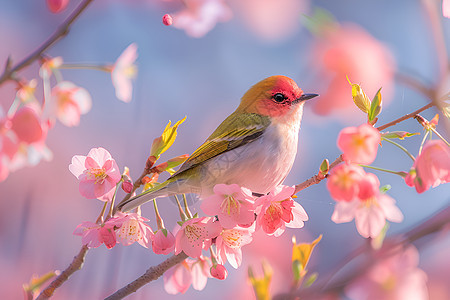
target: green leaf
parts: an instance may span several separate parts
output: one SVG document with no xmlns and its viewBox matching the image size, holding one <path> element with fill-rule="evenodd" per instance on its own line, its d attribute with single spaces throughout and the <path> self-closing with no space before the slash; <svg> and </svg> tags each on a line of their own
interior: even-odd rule
<svg viewBox="0 0 450 300">
<path fill-rule="evenodd" d="M 381 91 L 381 87 L 377 92 L 372 101 L 371 104 L 368 114 L 369 121 L 371 122 L 375 120 L 375 119 L 380 113 L 382 109 L 382 99 L 380 91 Z"/>
<path fill-rule="evenodd" d="M 391 185 L 387 184 L 388 185 L 385 185 L 380 188 L 380 192 L 384 194 L 385 193 L 391 189 Z"/>
<path fill-rule="evenodd" d="M 411 133 L 404 131 L 394 131 L 392 132 L 385 132 L 381 133 L 381 135 L 383 138 L 392 139 L 397 138 L 402 140 L 406 137 L 410 137 L 416 135 L 420 135 L 420 133 Z"/>
<path fill-rule="evenodd" d="M 317 279 L 318 278 L 318 274 L 319 273 L 315 272 L 313 273 L 308 277 L 304 283 L 304 287 L 306 288 L 311 286 Z"/>
</svg>

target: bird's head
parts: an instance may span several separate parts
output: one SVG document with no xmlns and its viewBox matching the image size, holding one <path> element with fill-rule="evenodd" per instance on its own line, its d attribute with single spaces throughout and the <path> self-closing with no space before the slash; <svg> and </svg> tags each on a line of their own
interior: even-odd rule
<svg viewBox="0 0 450 300">
<path fill-rule="evenodd" d="M 305 94 L 290 77 L 280 75 L 269 77 L 253 85 L 244 95 L 238 108 L 239 111 L 249 113 L 255 113 L 271 117 L 272 118 L 288 117 L 297 114 L 297 112 L 301 111 L 304 101 L 319 96 L 316 94 Z"/>
</svg>

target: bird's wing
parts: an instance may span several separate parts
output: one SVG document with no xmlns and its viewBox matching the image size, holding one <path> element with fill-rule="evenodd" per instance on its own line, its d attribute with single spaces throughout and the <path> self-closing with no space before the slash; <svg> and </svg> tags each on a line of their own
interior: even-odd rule
<svg viewBox="0 0 450 300">
<path fill-rule="evenodd" d="M 217 129 L 210 136 L 184 163 L 177 172 L 172 175 L 171 178 L 175 178 L 180 174 L 195 167 L 200 164 L 216 156 L 251 142 L 259 138 L 270 124 L 270 120 L 269 117 L 251 113 L 233 113 L 219 125 Z"/>
</svg>

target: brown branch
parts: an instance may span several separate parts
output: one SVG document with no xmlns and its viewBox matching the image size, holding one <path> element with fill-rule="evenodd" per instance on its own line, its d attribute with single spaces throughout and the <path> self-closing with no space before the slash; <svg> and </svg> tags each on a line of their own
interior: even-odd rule
<svg viewBox="0 0 450 300">
<path fill-rule="evenodd" d="M 52 297 L 56 289 L 60 287 L 64 282 L 66 282 L 73 273 L 81 269 L 86 255 L 89 248 L 85 245 L 83 245 L 78 254 L 73 259 L 70 265 L 58 276 L 44 289 L 36 299 L 37 300 L 50 299 L 48 298 Z"/>
<path fill-rule="evenodd" d="M 431 102 L 426 105 L 411 113 L 405 115 L 399 118 L 381 126 L 377 127 L 378 130 L 381 131 L 389 127 L 397 124 L 401 122 L 410 118 L 412 118 L 416 115 L 427 109 L 428 109 L 434 106 L 436 104 L 433 102 Z"/>
<path fill-rule="evenodd" d="M 156 266 L 151 267 L 141 276 L 129 284 L 115 292 L 115 293 L 104 299 L 107 300 L 113 300 L 122 299 L 127 296 L 135 292 L 140 288 L 146 284 L 157 279 L 163 275 L 168 269 L 185 260 L 188 256 L 182 251 L 180 254 L 172 256 Z"/>
<path fill-rule="evenodd" d="M 86 8 L 93 0 L 85 0 L 80 3 L 72 13 L 58 28 L 42 45 L 19 63 L 15 66 L 11 68 L 11 60 L 8 58 L 3 74 L 0 77 L 0 85 L 6 81 L 14 79 L 15 73 L 29 65 L 33 62 L 41 57 L 44 52 L 60 39 L 67 35 L 72 24 Z"/>
</svg>

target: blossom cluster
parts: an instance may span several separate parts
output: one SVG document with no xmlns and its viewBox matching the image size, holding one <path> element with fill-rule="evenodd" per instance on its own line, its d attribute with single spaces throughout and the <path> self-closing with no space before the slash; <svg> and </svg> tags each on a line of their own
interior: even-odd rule
<svg viewBox="0 0 450 300">
<path fill-rule="evenodd" d="M 224 264 L 228 261 L 232 267 L 237 268 L 242 264 L 242 247 L 250 243 L 254 232 L 259 229 L 269 235 L 280 236 L 287 228 L 302 228 L 308 217 L 303 207 L 292 198 L 296 188 L 287 186 L 278 186 L 267 194 L 256 198 L 249 189 L 235 185 L 218 184 L 213 188 L 214 194 L 202 200 L 201 208 L 207 216 L 193 216 L 182 217 L 181 226 L 173 233 L 164 228 L 162 219 L 157 211 L 158 230 L 154 232 L 148 223 L 149 220 L 136 213 L 123 213 L 119 211 L 103 220 L 103 216 L 96 222 L 85 221 L 75 229 L 74 234 L 82 237 L 82 243 L 93 249 L 103 244 L 109 249 L 120 243 L 126 246 L 137 242 L 147 249 L 151 247 L 156 254 L 183 253 L 196 260 L 190 259 L 179 265 L 165 275 L 166 289 L 170 292 L 184 292 L 191 283 L 197 289 L 204 287 L 203 280 L 210 276 L 224 280 L 228 274 Z M 77 155 L 73 157 L 69 169 L 79 181 L 79 191 L 84 197 L 98 199 L 112 205 L 119 184 L 124 180 L 115 161 L 105 148 L 92 148 L 87 156 Z M 203 256 L 202 250 L 211 250 L 211 260 Z M 197 271 L 199 265 L 201 270 L 209 266 L 206 273 Z M 180 274 L 190 273 L 188 277 Z M 214 244 L 216 251 L 211 248 Z M 200 274 L 207 274 L 199 278 Z M 171 130 L 170 126 L 165 130 Z M 156 138 L 156 142 L 162 143 Z"/>
<path fill-rule="evenodd" d="M 379 178 L 374 174 L 365 172 L 362 166 L 370 168 L 370 164 L 376 159 L 378 148 L 382 141 L 387 141 L 397 146 L 408 154 L 415 161 L 409 172 L 397 172 L 378 168 L 374 168 L 396 174 L 405 178 L 406 184 L 416 188 L 417 192 L 421 193 L 430 188 L 450 181 L 450 147 L 442 140 L 433 140 L 425 141 L 429 131 L 434 131 L 437 124 L 437 117 L 430 122 L 421 119 L 421 123 L 427 132 L 424 138 L 424 145 L 416 159 L 405 148 L 390 139 L 395 138 L 402 139 L 416 134 L 399 131 L 382 133 L 377 129 L 373 127 L 381 110 L 381 96 L 378 92 L 371 102 L 358 84 L 351 84 L 353 98 L 356 106 L 368 116 L 368 122 L 357 127 L 347 127 L 340 131 L 337 141 L 337 145 L 342 152 L 343 163 L 332 169 L 328 177 L 327 186 L 331 196 L 337 203 L 331 219 L 336 223 L 351 222 L 354 218 L 358 233 L 365 238 L 375 238 L 380 235 L 387 221 L 396 222 L 402 222 L 404 216 L 395 204 L 395 200 L 386 194 L 384 189 L 380 187 Z"/>
<path fill-rule="evenodd" d="M 64 80 L 61 73 L 61 69 L 72 68 L 86 68 L 87 66 L 74 64 L 65 65 L 61 57 L 50 58 L 46 57 L 41 60 L 39 75 L 42 80 L 43 100 L 39 102 L 36 92 L 38 80 L 17 79 L 17 91 L 16 96 L 8 111 L 5 114 L 0 106 L 0 181 L 5 180 L 11 172 L 27 166 L 34 166 L 42 160 L 50 161 L 53 155 L 51 151 L 46 145 L 48 131 L 54 127 L 56 120 L 69 127 L 79 125 L 81 116 L 89 112 L 92 106 L 92 100 L 88 91 L 72 82 Z M 103 70 L 111 73 L 113 84 L 116 90 L 116 94 L 119 99 L 126 102 L 131 101 L 132 91 L 131 80 L 137 71 L 134 62 L 137 57 L 137 48 L 136 44 L 131 44 L 120 56 L 114 64 L 103 66 L 88 66 L 90 68 Z M 47 1 L 50 7 L 62 5 L 61 1 Z M 56 79 L 56 84 L 52 86 L 52 77 Z"/>
</svg>

